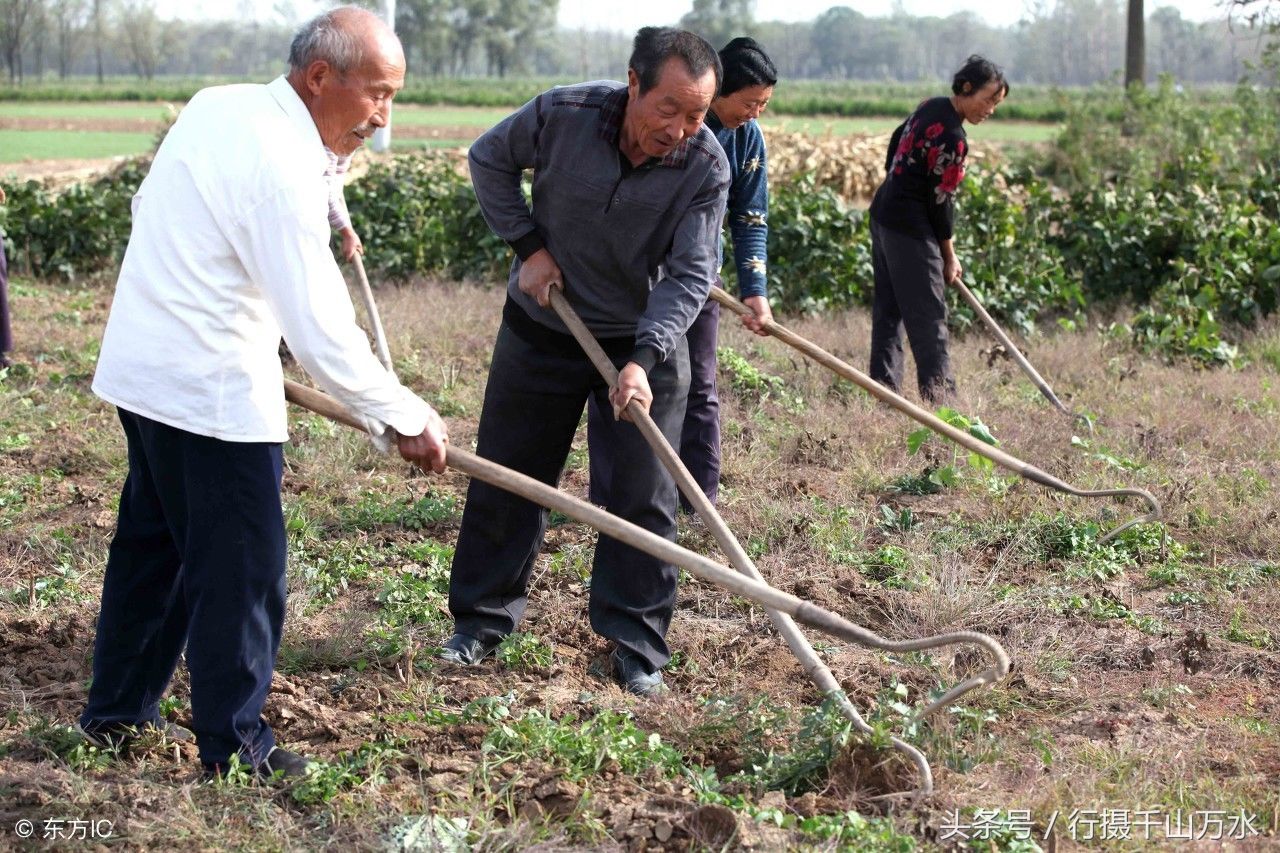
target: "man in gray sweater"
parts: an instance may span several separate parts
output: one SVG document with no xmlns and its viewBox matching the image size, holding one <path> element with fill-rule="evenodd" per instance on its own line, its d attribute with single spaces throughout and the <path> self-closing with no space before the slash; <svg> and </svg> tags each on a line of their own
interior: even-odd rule
<svg viewBox="0 0 1280 853">
<path fill-rule="evenodd" d="M 648 410 L 670 442 L 677 447 L 689 377 L 685 332 L 705 301 L 717 273 L 717 240 L 730 177 L 726 156 L 702 120 L 720 84 L 721 68 L 715 49 L 698 35 L 668 28 L 643 28 L 636 36 L 626 85 L 606 81 L 556 88 L 540 95 L 478 139 L 469 155 L 473 184 L 487 223 L 516 250 L 479 425 L 477 454 L 553 485 L 558 481 L 589 394 L 617 417 L 632 400 Z M 525 611 L 529 578 L 545 531 L 548 512 L 521 498 L 473 479 L 468 495 L 451 574 L 450 605 L 456 632 L 446 643 L 441 658 L 468 666 L 479 663 L 513 630 Z M 645 696 L 664 690 L 660 670 L 671 657 L 665 638 L 676 600 L 676 568 L 602 534 L 594 558 L 589 611 L 593 630 L 615 643 L 611 665 L 621 685 Z M 626 415 L 608 424 L 616 465 L 608 511 L 674 541 L 676 485 Z M 617 386 L 610 390 L 549 305 L 548 293 L 558 285 L 621 372 Z M 519 184 L 523 170 L 534 169 L 532 210 L 525 201 Z"/>
</svg>

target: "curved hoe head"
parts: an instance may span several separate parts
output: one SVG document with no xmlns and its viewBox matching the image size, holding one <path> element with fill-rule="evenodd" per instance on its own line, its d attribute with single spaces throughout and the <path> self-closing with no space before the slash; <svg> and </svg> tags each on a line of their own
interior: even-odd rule
<svg viewBox="0 0 1280 853">
<path fill-rule="evenodd" d="M 967 693 L 979 688 L 997 683 L 1007 674 L 1008 670 L 1007 666 L 994 666 L 956 685 L 936 700 L 919 712 L 917 719 L 922 719 L 949 705 Z"/>
<path fill-rule="evenodd" d="M 1145 490 L 1137 489 L 1118 489 L 1110 493 L 1117 495 L 1133 495 L 1141 498 L 1147 502 L 1150 511 L 1143 515 L 1136 517 L 1112 530 L 1098 540 L 1100 544 L 1105 543 L 1113 539 L 1123 532 L 1140 524 L 1158 522 L 1161 515 L 1161 506 L 1154 496 Z M 1167 535 L 1162 532 L 1162 551 L 1163 549 L 1163 536 Z"/>
</svg>

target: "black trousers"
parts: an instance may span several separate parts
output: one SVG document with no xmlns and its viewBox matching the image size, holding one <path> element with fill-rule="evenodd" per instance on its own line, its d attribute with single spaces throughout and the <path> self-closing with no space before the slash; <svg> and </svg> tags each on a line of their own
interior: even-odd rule
<svg viewBox="0 0 1280 853">
<path fill-rule="evenodd" d="M 611 447 L 616 464 L 608 488 L 606 510 L 674 542 L 676 485 L 632 423 L 613 420 L 605 383 L 584 353 L 549 351 L 522 339 L 504 322 L 498 332 L 479 427 L 477 454 L 553 486 L 558 482 L 589 395 L 609 415 L 601 425 L 603 443 Z M 501 489 L 473 479 L 469 488 L 451 573 L 449 604 L 457 631 L 491 642 L 511 633 L 524 615 L 529 580 L 549 519 L 547 510 Z M 593 630 L 618 644 L 620 653 L 641 657 L 654 672 L 671 658 L 665 638 L 676 600 L 677 568 L 602 534 L 596 544 L 588 610 Z M 650 413 L 669 442 L 678 443 L 689 381 L 687 352 L 682 345 L 668 360 L 656 366 L 648 376 L 654 397 Z M 619 368 L 625 364 L 625 356 L 614 360 Z"/>
<path fill-rule="evenodd" d="M 7 261 L 3 246 L 4 236 L 3 231 L 0 231 L 0 368 L 8 364 L 7 354 L 13 347 L 11 332 L 7 289 L 8 283 L 8 274 Z"/>
<path fill-rule="evenodd" d="M 912 236 L 885 227 L 871 220 L 874 284 L 869 374 L 872 379 L 896 392 L 901 390 L 904 367 L 902 335 L 904 327 L 916 362 L 917 384 L 921 398 L 935 403 L 955 392 L 955 382 L 951 372 L 948 349 L 949 342 L 941 250 L 936 240 Z"/>
<path fill-rule="evenodd" d="M 279 443 L 238 443 L 204 437 L 119 409 L 128 444 L 129 470 L 121 496 L 117 530 L 109 550 L 93 657 L 93 679 L 80 725 L 90 731 L 116 725 L 139 725 L 159 720 L 158 705 L 185 645 L 190 680 L 193 723 L 202 763 L 224 765 L 233 753 L 256 766 L 274 746 L 273 732 L 261 716 L 280 642 L 286 598 L 286 538 L 279 494 L 283 452 Z"/>
<path fill-rule="evenodd" d="M 709 500 L 716 504 L 721 468 L 721 451 L 719 407 L 717 388 L 717 351 L 720 304 L 709 298 L 686 333 L 690 370 L 689 391 L 678 450 L 680 459 Z M 611 408 L 601 409 L 592 397 L 588 405 L 588 444 L 590 452 L 590 472 L 589 495 L 591 502 L 604 507 L 608 501 L 608 493 L 604 484 L 612 480 L 614 461 L 611 447 L 599 438 L 605 419 L 612 420 Z M 681 493 L 678 504 L 687 512 L 692 512 L 691 505 Z"/>
</svg>

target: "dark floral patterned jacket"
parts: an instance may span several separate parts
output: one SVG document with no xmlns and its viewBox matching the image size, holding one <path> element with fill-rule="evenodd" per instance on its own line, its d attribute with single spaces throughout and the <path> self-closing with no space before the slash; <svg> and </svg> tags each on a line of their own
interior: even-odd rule
<svg viewBox="0 0 1280 853">
<path fill-rule="evenodd" d="M 940 242 L 952 238 L 954 215 L 954 195 L 963 178 L 967 141 L 961 118 L 947 96 L 925 100 L 895 131 L 891 138 L 886 160 L 886 178 L 876 193 L 870 211 L 874 220 L 884 227 L 919 237 L 932 237 Z"/>
</svg>

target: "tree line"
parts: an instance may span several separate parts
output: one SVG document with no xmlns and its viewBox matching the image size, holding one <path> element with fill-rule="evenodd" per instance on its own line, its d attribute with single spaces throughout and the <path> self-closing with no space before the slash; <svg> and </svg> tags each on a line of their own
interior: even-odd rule
<svg viewBox="0 0 1280 853">
<path fill-rule="evenodd" d="M 702 34 L 718 47 L 737 35 L 752 35 L 768 48 L 783 78 L 907 81 L 946 79 L 969 53 L 982 52 L 1004 65 L 1013 79 L 1027 84 L 1086 85 L 1116 78 L 1125 66 L 1126 0 L 1033 0 L 1024 13 L 990 25 L 969 11 L 946 16 L 867 16 L 847 6 L 833 6 L 809 22 L 756 21 L 753 0 L 695 0 L 680 24 Z M 280 71 L 293 28 L 291 23 L 165 20 L 157 14 L 153 0 L 0 0 L 0 49 L 10 83 L 54 77 L 135 75 L 149 80 L 158 75 L 260 77 Z M 566 29 L 556 25 L 558 0 L 397 0 L 396 25 L 405 46 L 411 75 L 442 77 L 533 75 L 563 79 L 616 78 L 624 69 L 632 34 Z M 1265 51 L 1267 27 L 1245 17 L 1204 23 L 1185 20 L 1176 8 L 1163 6 L 1146 15 L 1146 77 L 1168 74 L 1185 83 L 1236 82 Z"/>
</svg>

